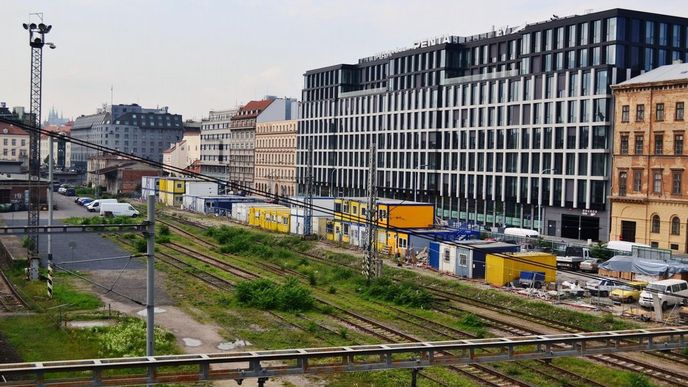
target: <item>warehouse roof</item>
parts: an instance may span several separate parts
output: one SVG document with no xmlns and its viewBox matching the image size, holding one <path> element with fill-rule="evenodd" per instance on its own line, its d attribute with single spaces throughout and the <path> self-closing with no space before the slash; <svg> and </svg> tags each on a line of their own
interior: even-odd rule
<svg viewBox="0 0 688 387">
<path fill-rule="evenodd" d="M 688 63 L 676 63 L 678 64 L 665 65 L 630 79 L 615 86 L 618 87 L 629 86 L 633 85 L 651 83 L 673 81 L 684 80 L 688 81 Z"/>
</svg>

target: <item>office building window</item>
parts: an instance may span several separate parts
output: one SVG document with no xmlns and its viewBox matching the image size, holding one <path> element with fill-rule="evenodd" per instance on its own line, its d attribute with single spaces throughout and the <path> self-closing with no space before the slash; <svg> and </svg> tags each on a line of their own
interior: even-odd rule
<svg viewBox="0 0 688 387">
<path fill-rule="evenodd" d="M 659 233 L 660 231 L 660 219 L 659 215 L 653 215 L 651 219 L 651 232 L 654 233 Z"/>
<path fill-rule="evenodd" d="M 672 174 L 672 194 L 675 195 L 681 195 L 682 179 L 682 172 L 680 171 L 674 171 Z"/>
<path fill-rule="evenodd" d="M 626 134 L 620 136 L 620 153 L 623 155 L 627 155 L 629 150 L 629 136 Z"/>
<path fill-rule="evenodd" d="M 636 122 L 643 122 L 644 120 L 644 104 L 638 104 L 636 107 Z"/>
<path fill-rule="evenodd" d="M 655 44 L 654 43 L 654 22 L 650 21 L 646 21 L 645 26 L 645 43 L 649 45 Z"/>
<path fill-rule="evenodd" d="M 654 154 L 657 155 L 663 155 L 663 135 L 657 134 L 655 136 L 655 150 Z"/>
<path fill-rule="evenodd" d="M 633 191 L 636 192 L 641 192 L 642 188 L 642 170 L 634 170 L 633 175 Z"/>
<path fill-rule="evenodd" d="M 628 121 L 629 123 L 630 107 L 629 105 L 628 105 L 623 105 L 622 107 L 621 122 L 627 123 Z"/>
<path fill-rule="evenodd" d="M 683 150 L 684 138 L 683 134 L 678 134 L 674 136 L 674 154 L 677 155 L 683 155 Z"/>
<path fill-rule="evenodd" d="M 637 155 L 641 155 L 643 154 L 644 142 L 644 136 L 642 135 L 636 135 L 635 138 L 635 154 Z"/>
<path fill-rule="evenodd" d="M 627 184 L 627 172 L 623 171 L 619 173 L 619 196 L 626 196 Z"/>
<path fill-rule="evenodd" d="M 655 171 L 653 174 L 653 193 L 660 194 L 662 191 L 662 172 L 660 171 Z"/>
<path fill-rule="evenodd" d="M 674 235 L 680 235 L 680 220 L 678 217 L 674 216 L 671 221 L 671 234 Z"/>
<path fill-rule="evenodd" d="M 676 103 L 675 112 L 675 120 L 680 121 L 684 120 L 684 102 L 678 102 Z"/>
<path fill-rule="evenodd" d="M 656 106 L 656 121 L 664 121 L 664 103 L 657 103 Z"/>
</svg>

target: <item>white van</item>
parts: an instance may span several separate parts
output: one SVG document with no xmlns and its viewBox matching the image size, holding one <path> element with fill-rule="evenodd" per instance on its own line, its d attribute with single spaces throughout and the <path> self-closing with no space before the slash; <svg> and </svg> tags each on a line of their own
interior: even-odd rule
<svg viewBox="0 0 688 387">
<path fill-rule="evenodd" d="M 504 230 L 504 234 L 506 235 L 524 237 L 535 238 L 539 237 L 539 232 L 535 230 L 529 229 L 519 228 L 515 228 L 511 227 L 513 228 L 505 228 Z"/>
<path fill-rule="evenodd" d="M 613 250 L 630 253 L 632 253 L 634 246 L 651 248 L 651 246 L 643 244 L 633 242 L 623 241 L 610 241 L 606 244 L 606 248 Z"/>
<path fill-rule="evenodd" d="M 101 204 L 106 203 L 118 203 L 117 199 L 97 199 L 99 200 L 95 200 L 87 205 L 86 207 L 89 212 L 94 212 L 99 211 L 99 208 Z"/>
<path fill-rule="evenodd" d="M 684 280 L 674 279 L 669 279 L 650 283 L 640 294 L 639 303 L 641 307 L 652 308 L 653 306 L 653 293 L 657 293 L 659 298 L 660 304 L 664 310 L 665 309 L 671 306 L 683 304 L 685 299 L 688 295 L 688 282 Z"/>
<path fill-rule="evenodd" d="M 128 203 L 103 203 L 100 207 L 100 215 L 108 217 L 121 216 L 132 217 L 136 217 L 140 215 L 139 211 L 132 206 Z"/>
</svg>

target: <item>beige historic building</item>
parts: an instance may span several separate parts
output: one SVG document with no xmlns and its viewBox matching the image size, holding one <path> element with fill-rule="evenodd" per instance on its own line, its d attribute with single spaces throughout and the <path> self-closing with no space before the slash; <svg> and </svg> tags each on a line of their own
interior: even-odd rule
<svg viewBox="0 0 688 387">
<path fill-rule="evenodd" d="M 260 123 L 256 125 L 255 152 L 255 174 L 254 183 L 257 190 L 279 195 L 288 196 L 296 194 L 296 154 L 297 120 L 286 120 Z"/>
<path fill-rule="evenodd" d="M 688 64 L 679 63 L 658 68 L 613 87 L 615 96 L 615 121 L 612 172 L 611 202 L 612 206 L 610 240 L 634 241 L 682 253 L 688 252 L 688 187 L 686 171 L 688 167 L 688 151 L 685 147 L 686 126 L 685 115 L 685 106 L 688 101 Z"/>
<path fill-rule="evenodd" d="M 4 123 L 0 123 L 0 160 L 6 160 L 21 161 L 28 165 L 29 141 L 29 133 L 15 125 Z"/>
</svg>

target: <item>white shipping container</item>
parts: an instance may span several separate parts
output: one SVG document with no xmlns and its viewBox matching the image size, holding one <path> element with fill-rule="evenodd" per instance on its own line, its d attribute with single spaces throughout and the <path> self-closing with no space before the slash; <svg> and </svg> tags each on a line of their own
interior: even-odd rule
<svg viewBox="0 0 688 387">
<path fill-rule="evenodd" d="M 193 196 L 214 196 L 218 194 L 218 185 L 216 182 L 196 181 L 187 181 L 185 184 L 185 194 Z"/>
</svg>

